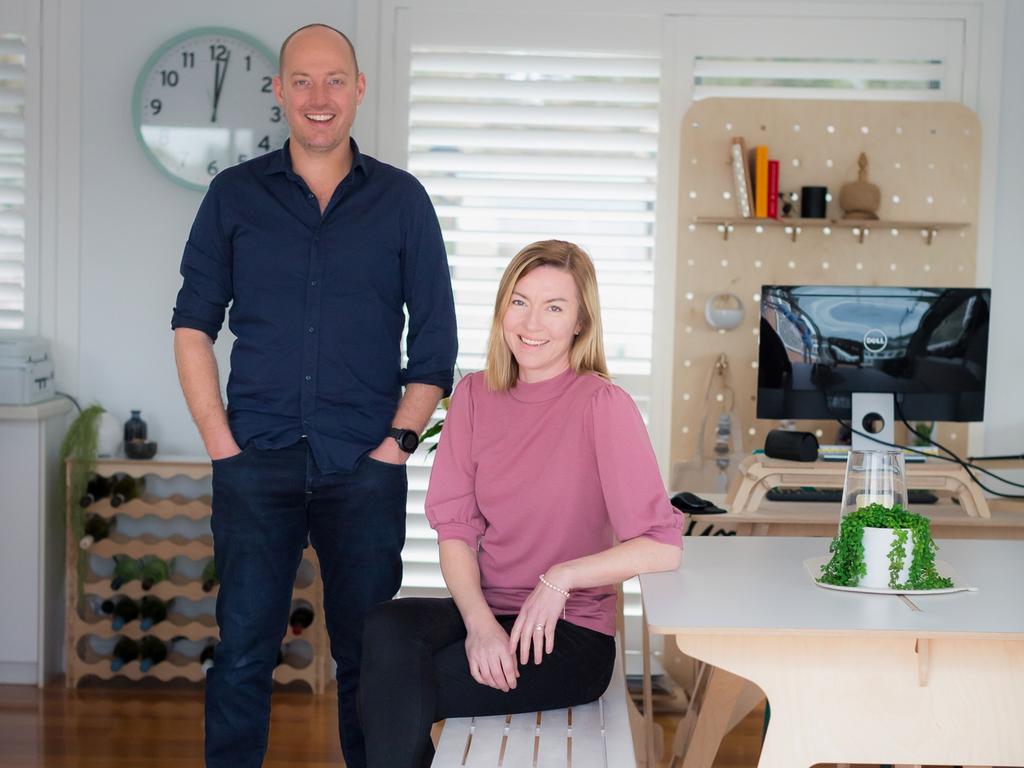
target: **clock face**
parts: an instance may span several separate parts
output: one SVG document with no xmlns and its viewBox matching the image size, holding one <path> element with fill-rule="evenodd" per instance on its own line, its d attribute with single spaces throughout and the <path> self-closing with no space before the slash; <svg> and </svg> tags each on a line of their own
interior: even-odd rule
<svg viewBox="0 0 1024 768">
<path fill-rule="evenodd" d="M 271 84 L 277 69 L 277 57 L 255 39 L 233 30 L 210 28 L 187 32 L 165 43 L 149 60 L 140 74 L 134 92 L 133 105 L 136 133 L 144 148 L 160 169 L 177 181 L 193 189 L 205 190 L 213 176 L 223 169 L 282 146 L 288 135 L 288 127 L 281 109 L 276 103 Z"/>
</svg>

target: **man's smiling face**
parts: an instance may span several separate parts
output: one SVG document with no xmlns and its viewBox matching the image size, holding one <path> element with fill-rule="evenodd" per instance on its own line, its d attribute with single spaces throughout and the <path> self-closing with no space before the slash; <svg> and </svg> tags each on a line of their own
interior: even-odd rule
<svg viewBox="0 0 1024 768">
<path fill-rule="evenodd" d="M 292 141 L 311 153 L 329 153 L 348 142 L 351 128 L 365 91 L 365 77 L 356 71 L 355 57 L 346 40 L 329 28 L 315 26 L 298 31 L 288 43 L 286 54 L 282 61 L 282 74 L 274 79 L 274 92 L 288 123 Z"/>
</svg>

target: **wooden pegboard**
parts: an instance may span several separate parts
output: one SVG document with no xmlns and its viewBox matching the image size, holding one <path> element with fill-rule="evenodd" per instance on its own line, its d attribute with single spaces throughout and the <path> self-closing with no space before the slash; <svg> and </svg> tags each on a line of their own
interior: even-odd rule
<svg viewBox="0 0 1024 768">
<path fill-rule="evenodd" d="M 691 106 L 682 124 L 672 423 L 672 463 L 676 464 L 697 457 L 700 426 L 707 419 L 706 434 L 712 435 L 716 417 L 729 402 L 715 400 L 719 378 L 713 375 L 716 361 L 724 352 L 744 449 L 761 448 L 765 434 L 779 422 L 755 419 L 758 301 L 762 284 L 808 284 L 928 286 L 975 286 L 977 219 L 980 172 L 980 125 L 974 112 L 958 103 L 731 99 L 706 99 Z M 729 160 L 731 140 L 743 136 L 748 147 L 767 144 L 770 157 L 780 161 L 780 191 L 798 191 L 804 185 L 827 186 L 832 197 L 825 220 L 800 223 L 796 238 L 779 226 L 735 226 L 726 234 L 718 223 L 695 223 L 697 219 L 737 217 Z M 840 186 L 857 178 L 857 159 L 862 150 L 869 158 L 869 180 L 881 189 L 880 221 L 867 223 L 869 234 L 862 239 L 852 229 L 828 224 L 843 215 L 838 205 Z M 738 328 L 723 332 L 710 327 L 703 316 L 706 299 L 719 292 L 732 292 L 742 299 L 746 315 Z M 938 424 L 934 437 L 960 453 L 966 450 L 967 424 Z M 822 429 L 825 443 L 834 440 L 835 424 L 800 422 L 800 429 Z M 964 227 L 935 230 L 929 223 L 960 223 Z M 710 403 L 704 402 L 708 380 L 714 381 Z"/>
</svg>

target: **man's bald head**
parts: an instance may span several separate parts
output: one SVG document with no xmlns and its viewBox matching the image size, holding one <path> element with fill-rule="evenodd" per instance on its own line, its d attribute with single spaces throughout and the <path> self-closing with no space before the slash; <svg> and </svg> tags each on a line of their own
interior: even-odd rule
<svg viewBox="0 0 1024 768">
<path fill-rule="evenodd" d="M 321 23 L 313 23 L 300 27 L 287 36 L 281 46 L 279 54 L 279 72 L 283 76 L 285 72 L 285 56 L 287 47 L 294 37 L 300 33 L 306 30 L 319 27 L 330 31 L 341 37 L 350 49 L 355 67 L 355 74 L 360 72 L 354 46 L 349 37 L 339 30 L 329 25 Z"/>
</svg>

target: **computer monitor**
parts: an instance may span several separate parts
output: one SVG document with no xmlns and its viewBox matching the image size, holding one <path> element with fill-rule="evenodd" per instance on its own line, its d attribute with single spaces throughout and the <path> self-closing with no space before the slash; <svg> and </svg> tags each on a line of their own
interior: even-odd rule
<svg viewBox="0 0 1024 768">
<path fill-rule="evenodd" d="M 802 419 L 851 419 L 855 431 L 881 419 L 885 428 L 875 436 L 892 443 L 893 413 L 908 420 L 975 421 L 983 420 L 990 302 L 990 289 L 973 288 L 931 288 L 844 286 L 762 286 L 758 368 L 757 418 Z M 855 434 L 854 447 L 880 447 Z"/>
</svg>

